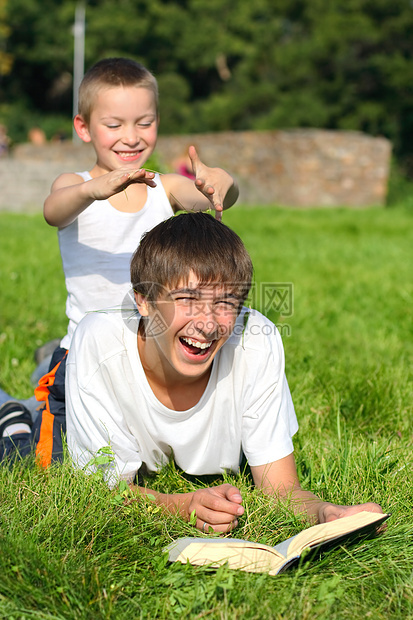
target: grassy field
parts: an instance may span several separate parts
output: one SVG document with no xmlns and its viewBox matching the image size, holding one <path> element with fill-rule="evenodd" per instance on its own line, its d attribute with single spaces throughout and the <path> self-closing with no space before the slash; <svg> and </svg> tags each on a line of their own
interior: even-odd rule
<svg viewBox="0 0 413 620">
<path fill-rule="evenodd" d="M 373 540 L 335 550 L 278 577 L 168 564 L 161 549 L 175 537 L 199 533 L 176 517 L 166 516 L 149 501 L 138 501 L 110 492 L 101 480 L 73 471 L 69 461 L 44 472 L 29 464 L 0 469 L 1 526 L 0 531 L 0 618 L 88 619 L 113 618 L 310 619 L 413 618 L 412 345 L 412 210 L 401 206 L 387 209 L 298 211 L 282 209 L 237 207 L 225 214 L 225 220 L 245 241 L 255 264 L 255 285 L 251 302 L 277 323 L 283 335 L 288 376 L 300 426 L 294 445 L 301 483 L 324 498 L 339 503 L 379 502 L 392 515 L 385 534 Z M 0 214 L 0 386 L 23 398 L 31 395 L 30 374 L 34 368 L 33 353 L 39 344 L 65 334 L 65 290 L 55 232 L 37 216 Z M 247 475 L 226 478 L 242 488 L 246 509 L 235 536 L 275 544 L 300 530 L 306 524 L 252 489 Z M 188 490 L 203 483 L 189 480 L 170 465 L 150 485 L 171 491 Z M 272 296 L 274 282 L 287 294 L 283 299 Z"/>
</svg>

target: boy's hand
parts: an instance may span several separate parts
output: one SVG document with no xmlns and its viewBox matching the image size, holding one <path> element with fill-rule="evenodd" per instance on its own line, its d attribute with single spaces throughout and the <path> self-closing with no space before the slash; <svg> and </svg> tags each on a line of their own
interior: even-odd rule
<svg viewBox="0 0 413 620">
<path fill-rule="evenodd" d="M 87 183 L 94 183 L 93 192 L 93 198 L 96 200 L 102 200 L 107 199 L 116 194 L 124 190 L 130 185 L 134 183 L 143 183 L 151 187 L 157 186 L 153 179 L 154 179 L 155 173 L 143 169 L 129 168 L 120 168 L 91 180 Z"/>
<path fill-rule="evenodd" d="M 217 220 L 222 220 L 222 212 L 225 207 L 225 200 L 231 187 L 235 186 L 231 176 L 227 172 L 220 168 L 211 168 L 202 163 L 194 146 L 190 146 L 188 152 L 192 164 L 193 172 L 196 178 L 195 183 L 197 188 L 211 203 L 212 207 L 215 211 L 215 216 Z M 231 199 L 231 204 L 234 202 Z"/>
<path fill-rule="evenodd" d="M 318 519 L 320 523 L 326 523 L 343 517 L 350 516 L 359 512 L 364 511 L 379 513 L 383 513 L 383 511 L 379 505 L 375 503 L 370 502 L 362 504 L 349 506 L 344 506 L 327 503 L 324 503 L 320 506 Z"/>
<path fill-rule="evenodd" d="M 208 532 L 210 528 L 217 532 L 227 532 L 232 530 L 237 527 L 238 523 L 237 517 L 244 513 L 244 509 L 241 504 L 242 498 L 239 490 L 235 487 L 227 483 L 219 486 L 196 490 L 187 506 L 188 512 L 188 518 L 195 510 L 196 518 L 196 527 L 204 532 Z"/>
</svg>

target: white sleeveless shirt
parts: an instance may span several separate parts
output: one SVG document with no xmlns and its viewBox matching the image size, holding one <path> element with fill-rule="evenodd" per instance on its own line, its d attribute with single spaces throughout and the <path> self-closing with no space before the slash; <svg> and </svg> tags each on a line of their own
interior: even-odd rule
<svg viewBox="0 0 413 620">
<path fill-rule="evenodd" d="M 138 245 L 143 234 L 174 214 L 159 175 L 155 174 L 156 188 L 147 187 L 147 200 L 142 209 L 135 213 L 122 212 L 114 208 L 108 200 L 95 201 L 80 214 L 70 225 L 58 230 L 58 237 L 67 291 L 66 312 L 69 319 L 68 332 L 61 342 L 61 347 L 68 348 L 76 326 L 86 313 L 106 308 L 119 308 L 124 304 L 131 308 L 134 300 L 131 295 L 130 270 L 130 259 Z M 88 172 L 78 173 L 86 182 L 92 178 Z"/>
</svg>

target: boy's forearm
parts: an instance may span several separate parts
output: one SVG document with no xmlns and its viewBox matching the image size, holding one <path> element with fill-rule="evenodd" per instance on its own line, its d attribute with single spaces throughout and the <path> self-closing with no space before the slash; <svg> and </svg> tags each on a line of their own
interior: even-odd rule
<svg viewBox="0 0 413 620">
<path fill-rule="evenodd" d="M 87 190 L 87 183 L 81 183 L 53 190 L 46 199 L 43 211 L 45 219 L 49 225 L 61 228 L 66 226 L 73 222 L 79 214 L 83 212 L 95 200 Z"/>
<path fill-rule="evenodd" d="M 293 511 L 295 515 L 306 514 L 310 521 L 319 522 L 324 507 L 329 504 L 311 492 L 303 489 L 300 487 L 279 494 L 278 497 L 280 501 L 284 501 Z"/>
<path fill-rule="evenodd" d="M 323 509 L 329 504 L 323 501 L 312 492 L 302 489 L 298 477 L 293 452 L 287 456 L 271 463 L 260 466 L 250 467 L 256 487 L 266 494 L 286 504 L 292 509 L 295 514 L 305 514 L 312 520 L 319 521 L 323 513 Z"/>
<path fill-rule="evenodd" d="M 192 496 L 192 493 L 186 493 L 172 494 L 162 493 L 143 487 L 131 484 L 130 487 L 132 491 L 137 492 L 144 496 L 150 495 L 154 497 L 157 505 L 162 507 L 169 512 L 180 516 L 187 521 L 189 516 L 188 509 Z"/>
<path fill-rule="evenodd" d="M 314 523 L 324 523 L 344 517 L 353 515 L 362 511 L 382 513 L 383 511 L 380 505 L 374 502 L 352 505 L 342 505 L 322 500 L 314 494 L 299 487 L 295 487 L 288 491 L 284 491 L 278 493 L 270 492 L 269 495 L 275 495 L 279 501 L 284 502 L 293 510 L 294 514 L 304 514 Z M 268 488 L 263 490 L 268 493 Z"/>
</svg>

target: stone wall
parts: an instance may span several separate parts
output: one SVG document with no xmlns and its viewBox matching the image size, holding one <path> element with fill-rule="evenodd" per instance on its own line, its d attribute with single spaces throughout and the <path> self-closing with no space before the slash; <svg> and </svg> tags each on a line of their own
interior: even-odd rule
<svg viewBox="0 0 413 620">
<path fill-rule="evenodd" d="M 224 167 L 237 178 L 240 188 L 240 203 L 256 205 L 279 205 L 295 207 L 308 207 L 312 206 L 333 207 L 339 206 L 360 207 L 385 204 L 391 152 L 390 142 L 383 138 L 374 138 L 358 132 L 340 132 L 308 129 L 302 130 L 253 132 L 227 132 L 186 136 L 159 136 L 157 152 L 163 171 L 172 170 L 173 163 L 192 143 L 197 147 L 201 157 L 208 165 Z M 0 210 L 36 211 L 40 209 L 54 179 L 62 172 L 90 169 L 94 162 L 94 151 L 89 145 L 65 143 L 37 146 L 29 144 L 16 146 L 10 157 L 0 159 Z"/>
</svg>

